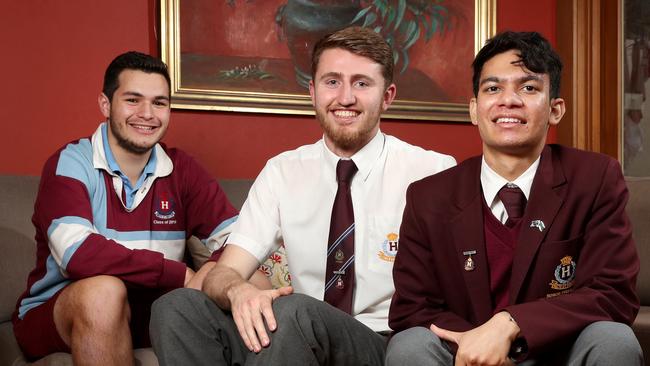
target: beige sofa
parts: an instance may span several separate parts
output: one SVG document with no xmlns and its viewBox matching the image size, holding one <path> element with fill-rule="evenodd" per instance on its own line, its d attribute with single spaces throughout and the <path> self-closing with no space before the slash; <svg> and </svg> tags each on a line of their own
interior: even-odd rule
<svg viewBox="0 0 650 366">
<path fill-rule="evenodd" d="M 34 231 L 31 221 L 33 206 L 38 183 L 38 177 L 19 176 L 0 176 L 0 282 L 2 292 L 0 296 L 0 365 L 21 365 L 26 364 L 14 337 L 10 318 L 14 308 L 16 299 L 25 288 L 28 271 L 33 267 L 35 259 Z M 646 361 L 650 361 L 650 179 L 637 179 L 631 178 L 627 180 L 630 193 L 630 201 L 628 205 L 628 211 L 634 226 L 634 236 L 638 247 L 642 265 L 638 283 L 639 294 L 643 305 L 635 323 L 634 329 L 646 356 Z M 252 182 L 248 180 L 227 180 L 220 182 L 235 207 L 241 207 Z M 72 365 L 69 354 L 56 354 L 39 361 L 37 365 Z M 157 361 L 151 349 L 138 349 L 135 354 L 140 365 L 157 365 Z M 277 277 L 287 272 L 274 271 L 278 268 L 266 268 L 271 276 Z"/>
</svg>

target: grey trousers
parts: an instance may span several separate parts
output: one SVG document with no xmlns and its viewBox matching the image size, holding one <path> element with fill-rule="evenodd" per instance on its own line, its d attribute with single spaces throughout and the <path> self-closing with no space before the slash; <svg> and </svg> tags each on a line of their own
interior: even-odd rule
<svg viewBox="0 0 650 366">
<path fill-rule="evenodd" d="M 386 339 L 347 314 L 323 302 L 304 295 L 295 294 L 278 298 L 272 304 L 278 326 L 275 332 L 270 333 L 270 345 L 257 354 L 248 351 L 241 339 L 230 313 L 223 311 L 202 292 L 190 289 L 177 289 L 161 297 L 153 304 L 150 327 L 152 345 L 161 365 L 360 365 L 384 365 Z"/>
<path fill-rule="evenodd" d="M 565 364 L 570 366 L 587 365 L 624 365 L 628 366 L 643 365 L 642 350 L 633 332 L 629 326 L 620 323 L 605 321 L 600 321 L 587 326 L 580 334 L 571 348 Z M 414 327 L 394 335 L 388 345 L 386 353 L 386 366 L 423 365 L 453 365 L 454 359 L 447 346 L 432 332 L 428 329 L 423 327 Z M 518 364 L 528 366 L 548 364 L 541 360 L 528 360 Z"/>
</svg>

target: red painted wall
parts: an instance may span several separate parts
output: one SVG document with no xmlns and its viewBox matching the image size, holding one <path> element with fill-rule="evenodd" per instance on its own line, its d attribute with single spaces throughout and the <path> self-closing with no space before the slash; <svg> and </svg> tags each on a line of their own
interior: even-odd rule
<svg viewBox="0 0 650 366">
<path fill-rule="evenodd" d="M 2 73 L 0 92 L 0 174 L 39 175 L 42 165 L 50 154 L 67 142 L 92 133 L 102 118 L 96 103 L 105 68 L 114 56 L 129 49 L 156 54 L 158 50 L 155 25 L 158 14 L 153 0 L 143 1 L 123 0 L 105 1 L 67 0 L 63 1 L 15 1 L 4 4 L 0 17 L 0 42 L 3 52 L 0 62 Z M 165 139 L 168 144 L 182 148 L 196 157 L 211 173 L 220 178 L 254 178 L 267 159 L 285 150 L 315 141 L 321 134 L 318 123 L 310 117 L 173 110 L 170 129 Z M 383 120 L 382 130 L 414 144 L 454 155 L 459 161 L 481 152 L 480 141 L 476 129 L 468 124 L 407 122 Z M 555 42 L 555 0 L 498 0 L 497 22 L 499 30 L 537 30 Z M 551 131 L 550 139 L 555 140 L 555 131 Z"/>
</svg>

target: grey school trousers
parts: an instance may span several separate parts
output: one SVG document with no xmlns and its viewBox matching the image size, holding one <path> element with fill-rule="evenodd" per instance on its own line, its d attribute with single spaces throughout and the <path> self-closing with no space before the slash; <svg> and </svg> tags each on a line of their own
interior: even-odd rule
<svg viewBox="0 0 650 366">
<path fill-rule="evenodd" d="M 593 366 L 628 366 L 643 365 L 642 350 L 631 328 L 624 324 L 607 321 L 600 321 L 587 326 L 580 334 L 571 348 L 565 364 L 571 366 L 580 366 L 584 365 Z M 414 327 L 401 332 L 392 337 L 387 349 L 386 360 L 386 366 L 419 365 L 453 365 L 455 359 L 445 344 L 432 332 L 428 329 L 423 327 Z M 518 365 L 529 366 L 546 365 L 547 363 L 541 360 L 527 360 Z"/>
<path fill-rule="evenodd" d="M 386 338 L 376 333 L 347 314 L 323 302 L 304 295 L 294 294 L 276 299 L 272 305 L 278 326 L 275 332 L 269 332 L 270 345 L 257 354 L 249 351 L 241 339 L 230 313 L 222 310 L 202 292 L 190 289 L 177 289 L 159 298 L 152 306 L 150 329 L 152 345 L 161 365 L 267 365 L 383 365 L 385 354 Z"/>
</svg>

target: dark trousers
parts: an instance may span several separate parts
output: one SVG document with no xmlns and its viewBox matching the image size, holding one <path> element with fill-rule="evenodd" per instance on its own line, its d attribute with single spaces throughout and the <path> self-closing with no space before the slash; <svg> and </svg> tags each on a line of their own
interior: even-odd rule
<svg viewBox="0 0 650 366">
<path fill-rule="evenodd" d="M 383 365 L 385 350 L 386 338 L 376 333 L 349 315 L 323 302 L 304 295 L 295 294 L 278 298 L 272 305 L 278 326 L 275 332 L 270 333 L 271 344 L 258 354 L 248 351 L 240 337 L 230 312 L 223 311 L 202 292 L 189 289 L 178 289 L 158 299 L 153 305 L 150 325 L 152 344 L 161 365 L 349 365 Z"/>
</svg>

